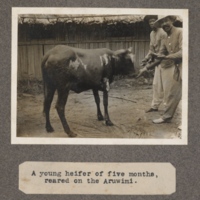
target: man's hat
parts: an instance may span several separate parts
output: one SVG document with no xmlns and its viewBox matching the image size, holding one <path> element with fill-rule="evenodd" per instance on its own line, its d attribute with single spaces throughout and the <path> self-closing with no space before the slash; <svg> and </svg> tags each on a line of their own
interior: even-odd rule
<svg viewBox="0 0 200 200">
<path fill-rule="evenodd" d="M 163 23 L 164 20 L 168 18 L 169 19 L 174 23 L 176 21 L 177 17 L 173 15 L 169 15 L 167 16 L 158 16 L 158 18 L 156 22 L 155 20 L 154 26 L 158 28 L 160 28 L 162 23 Z"/>
<path fill-rule="evenodd" d="M 150 19 L 154 19 L 157 20 L 158 19 L 158 15 L 147 15 L 144 17 L 144 21 L 149 22 Z"/>
</svg>

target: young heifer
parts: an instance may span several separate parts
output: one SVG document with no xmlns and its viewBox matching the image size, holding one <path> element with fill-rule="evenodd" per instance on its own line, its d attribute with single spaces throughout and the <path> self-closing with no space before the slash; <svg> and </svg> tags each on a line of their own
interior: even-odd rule
<svg viewBox="0 0 200 200">
<path fill-rule="evenodd" d="M 113 75 L 134 73 L 134 56 L 131 51 L 131 49 L 125 50 L 112 51 L 108 49 L 83 49 L 75 48 L 63 45 L 58 45 L 46 53 L 43 59 L 42 64 L 42 70 L 44 85 L 44 111 L 46 118 L 46 128 L 47 132 L 53 132 L 54 130 L 50 122 L 49 113 L 51 104 L 56 89 L 58 93 L 58 98 L 56 108 L 64 129 L 67 134 L 71 137 L 75 137 L 77 135 L 71 131 L 65 117 L 65 112 L 64 112 L 67 99 L 70 90 L 79 93 L 87 90 L 92 89 L 97 107 L 97 114 L 98 120 L 102 120 L 105 118 L 106 125 L 110 126 L 113 125 L 109 117 L 108 110 L 108 93 L 110 84 L 113 80 Z M 103 91 L 103 97 L 104 111 L 105 115 L 103 118 L 100 108 L 100 99 L 98 91 Z"/>
</svg>

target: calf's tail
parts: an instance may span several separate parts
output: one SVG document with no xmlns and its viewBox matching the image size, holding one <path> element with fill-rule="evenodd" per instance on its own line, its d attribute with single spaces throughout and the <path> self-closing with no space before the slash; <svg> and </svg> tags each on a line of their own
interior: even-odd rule
<svg viewBox="0 0 200 200">
<path fill-rule="evenodd" d="M 42 75 L 43 83 L 43 88 L 44 100 L 44 104 L 46 103 L 45 102 L 47 91 L 46 93 L 47 87 L 46 89 L 47 75 L 45 69 L 45 64 L 48 58 L 48 55 L 45 55 L 42 61 L 41 66 Z M 45 115 L 45 105 L 44 105 L 43 106 L 43 115 Z"/>
</svg>

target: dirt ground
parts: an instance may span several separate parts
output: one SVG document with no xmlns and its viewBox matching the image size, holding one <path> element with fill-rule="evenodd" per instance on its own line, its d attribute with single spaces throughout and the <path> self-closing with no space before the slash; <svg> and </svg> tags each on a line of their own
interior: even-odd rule
<svg viewBox="0 0 200 200">
<path fill-rule="evenodd" d="M 134 79 L 126 79 L 122 80 L 118 80 L 111 85 L 111 89 L 109 93 L 109 113 L 111 121 L 114 123 L 114 126 L 106 126 L 104 121 L 97 121 L 96 105 L 91 91 L 88 91 L 78 94 L 71 92 L 69 96 L 65 111 L 67 120 L 72 131 L 76 133 L 78 138 L 154 138 L 164 138 L 166 139 L 181 138 L 181 132 L 176 128 L 180 125 L 181 119 L 181 110 L 179 106 L 171 123 L 159 124 L 153 124 L 152 119 L 158 118 L 162 115 L 163 109 L 163 105 L 160 106 L 159 112 L 145 113 L 145 112 L 150 106 L 152 98 L 152 85 L 136 83 Z M 50 114 L 52 126 L 53 126 L 55 131 L 52 133 L 47 133 L 45 129 L 45 119 L 43 115 L 43 94 L 33 94 L 22 93 L 18 94 L 17 128 L 17 137 L 69 137 L 64 131 L 55 108 L 56 98 L 57 100 L 57 93 L 54 97 Z M 101 105 L 102 114 L 103 112 L 103 103 L 102 94 L 100 91 Z"/>
</svg>

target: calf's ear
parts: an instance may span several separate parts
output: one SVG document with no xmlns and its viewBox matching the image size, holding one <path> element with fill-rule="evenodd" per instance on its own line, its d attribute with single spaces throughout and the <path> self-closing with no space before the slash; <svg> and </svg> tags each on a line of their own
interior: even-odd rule
<svg viewBox="0 0 200 200">
<path fill-rule="evenodd" d="M 133 47 L 129 47 L 127 51 L 129 52 L 127 53 L 132 53 Z"/>
</svg>

